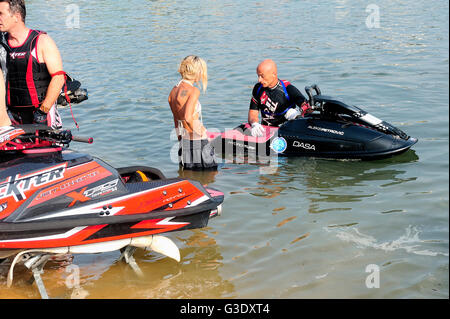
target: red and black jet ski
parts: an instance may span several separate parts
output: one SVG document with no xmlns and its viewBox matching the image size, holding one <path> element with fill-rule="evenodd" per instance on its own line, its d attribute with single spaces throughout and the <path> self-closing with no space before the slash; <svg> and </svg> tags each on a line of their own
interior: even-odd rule
<svg viewBox="0 0 450 319">
<path fill-rule="evenodd" d="M 135 248 L 142 248 L 159 252 L 179 261 L 179 250 L 171 240 L 158 234 L 196 228 L 205 227 L 210 219 L 220 214 L 224 194 L 212 188 L 206 188 L 197 181 L 179 178 L 167 178 L 157 168 L 138 166 L 115 168 L 95 157 L 68 149 L 69 143 L 74 140 L 91 143 L 93 139 L 73 137 L 69 130 L 59 131 L 40 125 L 24 125 L 15 127 L 0 128 L 0 259 L 15 255 L 9 273 L 7 285 L 11 284 L 14 265 L 21 261 L 32 270 L 42 296 L 48 297 L 38 275 L 50 255 L 73 253 L 96 253 L 122 249 L 124 258 L 138 271 L 137 266 L 132 257 Z"/>
<path fill-rule="evenodd" d="M 217 153 L 224 155 L 254 155 L 260 157 L 275 155 L 288 156 L 301 156 L 321 158 L 371 160 L 389 157 L 405 152 L 417 142 L 417 138 L 412 138 L 396 127 L 369 114 L 357 106 L 351 106 L 331 97 L 323 95 L 317 85 L 305 88 L 313 112 L 297 119 L 285 122 L 279 127 L 264 126 L 265 134 L 261 137 L 255 137 L 251 136 L 249 123 L 245 123 L 233 129 L 220 133 L 208 132 L 208 138 L 213 139 L 212 143 Z"/>
</svg>

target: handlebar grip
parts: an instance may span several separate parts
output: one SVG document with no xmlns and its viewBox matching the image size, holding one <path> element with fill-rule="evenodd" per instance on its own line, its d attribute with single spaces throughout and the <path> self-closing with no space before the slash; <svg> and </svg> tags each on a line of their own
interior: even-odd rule
<svg viewBox="0 0 450 319">
<path fill-rule="evenodd" d="M 321 95 L 321 91 L 317 84 L 314 84 L 310 87 L 315 90 L 317 95 Z"/>
<path fill-rule="evenodd" d="M 84 137 L 76 136 L 72 136 L 72 140 L 77 142 L 81 142 L 91 144 L 93 143 L 93 138 L 91 137 Z"/>
<path fill-rule="evenodd" d="M 313 92 L 313 88 L 309 86 L 306 86 L 305 88 L 305 92 L 306 92 L 309 98 L 309 103 L 311 107 L 314 107 L 315 103 L 314 102 Z"/>
</svg>

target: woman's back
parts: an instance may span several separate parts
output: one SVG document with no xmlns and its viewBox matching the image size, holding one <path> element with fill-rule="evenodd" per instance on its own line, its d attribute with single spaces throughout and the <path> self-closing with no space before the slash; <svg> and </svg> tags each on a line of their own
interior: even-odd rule
<svg viewBox="0 0 450 319">
<path fill-rule="evenodd" d="M 201 105 L 198 99 L 200 93 L 199 89 L 195 87 L 189 82 L 185 80 L 181 80 L 172 90 L 169 95 L 168 101 L 173 114 L 175 127 L 179 130 L 183 129 L 188 133 L 189 137 L 179 131 L 178 135 L 181 135 L 185 138 L 195 139 L 204 138 L 205 130 L 201 122 Z M 181 122 L 182 127 L 179 126 Z"/>
</svg>

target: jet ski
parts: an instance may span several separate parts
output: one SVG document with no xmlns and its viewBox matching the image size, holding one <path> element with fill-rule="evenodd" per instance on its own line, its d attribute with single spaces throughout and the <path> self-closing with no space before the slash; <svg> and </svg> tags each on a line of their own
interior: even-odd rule
<svg viewBox="0 0 450 319">
<path fill-rule="evenodd" d="M 134 166 L 115 168 L 98 158 L 67 148 L 72 141 L 92 143 L 93 139 L 73 136 L 70 130 L 55 130 L 43 125 L 30 124 L 0 128 L 0 260 L 9 257 L 13 258 L 7 277 L 7 286 L 12 285 L 14 266 L 21 262 L 32 271 L 42 297 L 49 298 L 40 276 L 45 264 L 53 255 L 93 253 L 121 250 L 123 259 L 139 274 L 140 270 L 132 255 L 136 248 L 152 250 L 179 261 L 180 255 L 178 248 L 170 239 L 161 235 L 170 232 L 206 227 L 210 219 L 221 214 L 224 193 L 205 186 L 196 181 L 182 178 L 166 178 L 159 169 L 143 166 Z"/>
<path fill-rule="evenodd" d="M 264 126 L 265 132 L 262 137 L 252 137 L 249 123 L 244 123 L 231 130 L 219 133 L 213 132 L 208 132 L 208 138 L 211 139 L 217 155 L 233 156 L 238 155 L 264 157 L 276 155 L 285 156 L 300 156 L 335 159 L 373 160 L 389 157 L 400 154 L 411 148 L 418 140 L 409 136 L 403 131 L 355 106 L 349 105 L 335 98 L 323 95 L 317 85 L 305 87 L 313 112 L 302 117 L 285 122 L 279 127 Z"/>
</svg>

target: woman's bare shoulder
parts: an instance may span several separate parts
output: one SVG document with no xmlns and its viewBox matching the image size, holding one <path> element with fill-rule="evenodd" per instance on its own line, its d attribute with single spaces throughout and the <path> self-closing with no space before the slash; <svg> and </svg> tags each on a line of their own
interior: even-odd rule
<svg viewBox="0 0 450 319">
<path fill-rule="evenodd" d="M 190 95 L 193 97 L 198 98 L 200 94 L 200 90 L 196 87 L 191 87 L 190 91 Z"/>
</svg>

